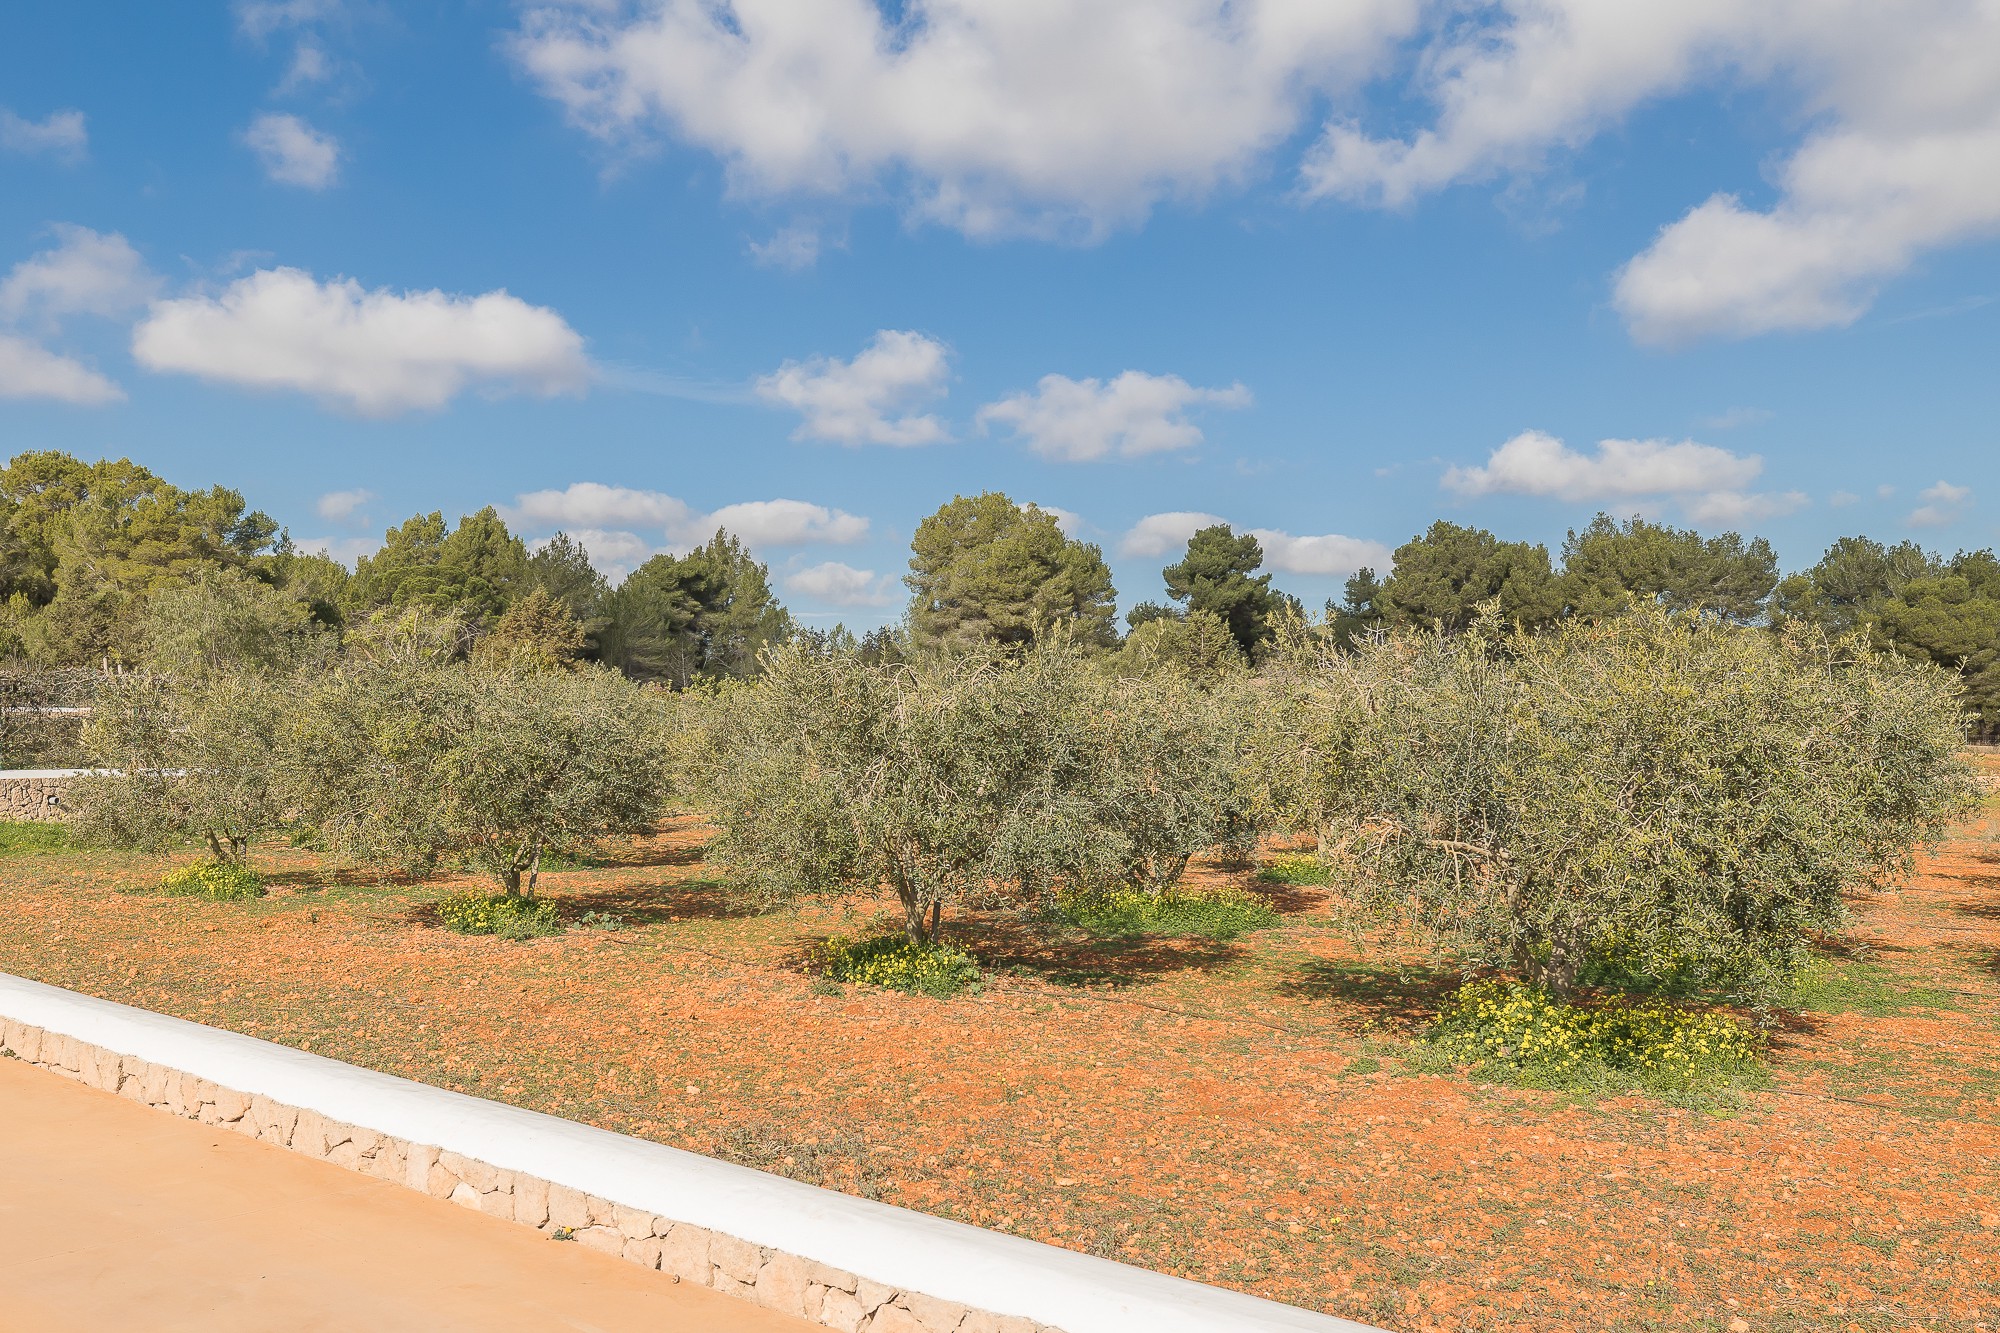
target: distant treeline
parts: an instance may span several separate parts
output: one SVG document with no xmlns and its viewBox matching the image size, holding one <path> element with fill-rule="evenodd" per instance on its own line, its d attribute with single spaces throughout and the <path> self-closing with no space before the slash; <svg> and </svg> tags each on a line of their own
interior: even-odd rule
<svg viewBox="0 0 2000 1333">
<path fill-rule="evenodd" d="M 0 660 L 42 667 L 145 663 L 162 618 L 146 613 L 159 594 L 201 583 L 238 584 L 243 614 L 334 640 L 351 628 L 426 611 L 460 625 L 464 650 L 544 651 L 614 665 L 634 678 L 676 684 L 755 672 L 760 649 L 799 632 L 772 590 L 768 570 L 725 530 L 686 555 L 656 555 L 612 587 L 579 542 L 561 533 L 531 552 L 491 506 L 449 525 L 439 511 L 407 519 L 352 571 L 324 555 L 298 553 L 278 524 L 228 487 L 186 491 L 127 460 L 86 463 L 57 451 L 18 454 L 0 473 Z M 1402 625 L 1466 627 L 1489 602 L 1506 622 L 1529 629 L 1618 613 L 1635 598 L 1774 629 L 1797 619 L 1960 672 L 1974 723 L 1985 733 L 2000 728 L 2000 562 L 1989 549 L 1948 555 L 1856 537 L 1840 538 L 1812 568 L 1783 577 L 1768 541 L 1600 516 L 1562 543 L 1559 563 L 1542 544 L 1502 541 L 1490 532 L 1441 521 L 1397 549 L 1391 572 L 1360 570 L 1326 609 L 1328 630 L 1343 640 Z M 1052 513 L 991 493 L 951 500 L 917 528 L 907 582 L 913 597 L 899 627 L 870 634 L 859 646 L 872 658 L 923 648 L 1025 643 L 1061 623 L 1075 641 L 1139 661 L 1222 654 L 1258 661 L 1280 618 L 1300 611 L 1297 600 L 1272 587 L 1256 538 L 1218 526 L 1194 534 L 1182 558 L 1162 571 L 1167 600 L 1135 606 L 1120 636 L 1112 578 L 1099 547 L 1064 535 Z"/>
</svg>

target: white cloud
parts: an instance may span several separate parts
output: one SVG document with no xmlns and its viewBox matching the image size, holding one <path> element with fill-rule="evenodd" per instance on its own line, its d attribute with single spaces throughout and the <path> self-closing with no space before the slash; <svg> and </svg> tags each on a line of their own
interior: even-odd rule
<svg viewBox="0 0 2000 1333">
<path fill-rule="evenodd" d="M 754 548 L 851 543 L 864 539 L 870 528 L 870 520 L 838 509 L 793 499 L 739 502 L 706 513 L 667 493 L 578 481 L 563 490 L 545 490 L 519 495 L 505 511 L 510 522 L 531 529 L 561 528 L 570 532 L 646 529 L 658 532 L 668 544 L 683 548 L 707 541 L 720 526 Z"/>
<path fill-rule="evenodd" d="M 1251 529 L 1264 551 L 1266 565 L 1273 570 L 1303 575 L 1346 576 L 1365 566 L 1381 571 L 1388 569 L 1393 562 L 1393 551 L 1380 542 L 1335 534 L 1295 536 L 1279 530 Z"/>
<path fill-rule="evenodd" d="M 850 544 L 866 537 L 870 524 L 867 518 L 792 498 L 730 504 L 707 515 L 702 525 L 711 532 L 717 527 L 726 528 L 753 547 L 809 544 L 813 543 Z"/>
<path fill-rule="evenodd" d="M 308 554 L 320 554 L 352 568 L 361 557 L 373 555 L 382 545 L 380 538 L 365 536 L 300 537 L 295 543 L 298 549 Z"/>
<path fill-rule="evenodd" d="M 1836 508 L 1844 508 L 1857 502 L 1861 498 L 1854 493 L 1844 490 L 1837 490 L 1829 495 L 1827 499 L 1829 506 Z"/>
<path fill-rule="evenodd" d="M 319 283 L 303 270 L 282 268 L 258 271 L 229 285 L 218 297 L 194 296 L 155 302 L 133 333 L 133 356 L 149 370 L 186 373 L 247 388 L 296 390 L 370 417 L 442 407 L 466 388 L 481 385 L 550 394 L 582 391 L 590 380 L 581 337 L 553 310 L 528 304 L 500 289 L 471 298 L 437 291 L 368 291 L 349 278 Z"/>
<path fill-rule="evenodd" d="M 568 534 L 585 549 L 593 565 L 614 585 L 620 582 L 636 568 L 661 550 L 657 544 L 638 534 L 627 531 L 586 528 L 570 529 Z"/>
<path fill-rule="evenodd" d="M 1036 507 L 1055 518 L 1059 529 L 1064 535 L 1074 538 L 1082 530 L 1082 517 L 1075 512 L 1055 506 L 1038 503 Z"/>
<path fill-rule="evenodd" d="M 0 332 L 0 399 L 47 399 L 78 405 L 97 405 L 124 400 L 125 394 L 113 381 L 75 360 L 52 352 L 27 339 Z"/>
<path fill-rule="evenodd" d="M 334 77 L 336 66 L 323 47 L 311 41 L 301 41 L 295 48 L 292 61 L 275 91 L 281 96 L 312 85 L 329 81 Z"/>
<path fill-rule="evenodd" d="M 99 233 L 84 227 L 64 223 L 51 226 L 58 244 L 16 264 L 0 286 L 0 317 L 14 320 L 37 315 L 51 320 L 73 313 L 117 318 L 145 304 L 159 289 L 159 279 L 150 272 L 136 250 L 119 233 Z"/>
<path fill-rule="evenodd" d="M 244 133 L 244 141 L 257 155 L 268 177 L 273 181 L 313 190 L 325 189 L 335 183 L 342 154 L 337 139 L 315 129 L 294 114 L 266 113 L 258 116 Z"/>
<path fill-rule="evenodd" d="M 319 516 L 331 522 L 347 522 L 354 519 L 362 508 L 377 498 L 376 494 L 369 490 L 360 488 L 325 493 L 319 497 L 315 504 L 315 509 Z"/>
<path fill-rule="evenodd" d="M 1605 439 L 1593 457 L 1573 450 L 1548 433 L 1530 430 L 1511 438 L 1493 452 L 1484 466 L 1453 466 L 1443 475 L 1443 487 L 1461 495 L 1523 494 L 1577 501 L 1665 495 L 1681 495 L 1741 488 L 1754 480 L 1762 471 L 1761 457 L 1737 455 L 1716 447 L 1688 441 Z"/>
<path fill-rule="evenodd" d="M 819 230 L 812 225 L 794 224 L 781 229 L 766 241 L 750 243 L 748 250 L 759 265 L 796 272 L 811 268 L 819 257 L 821 242 Z"/>
<path fill-rule="evenodd" d="M 1549 497 L 1575 502 L 1674 499 L 1691 522 L 1707 524 L 1735 524 L 1792 513 L 1809 503 L 1802 492 L 1755 493 L 1744 490 L 1762 474 L 1763 459 L 1688 440 L 1681 441 L 1608 439 L 1600 441 L 1594 454 L 1578 452 L 1545 432 L 1529 430 L 1514 437 L 1492 452 L 1484 466 L 1451 466 L 1441 479 L 1444 489 L 1469 497 L 1509 494 Z"/>
<path fill-rule="evenodd" d="M 1121 539 L 1117 552 L 1123 557 L 1138 558 L 1154 557 L 1180 551 L 1195 532 L 1227 521 L 1218 516 L 1203 512 L 1175 511 L 1148 516 L 1140 520 Z"/>
<path fill-rule="evenodd" d="M 60 162 L 72 164 L 82 161 L 88 150 L 88 137 L 84 112 L 72 109 L 53 112 L 39 121 L 27 119 L 4 107 L 0 107 L 0 150 L 26 155 L 45 154 Z"/>
<path fill-rule="evenodd" d="M 1266 566 L 1276 571 L 1306 575 L 1345 575 L 1365 565 L 1385 570 L 1392 561 L 1392 551 L 1381 543 L 1335 534 L 1294 536 L 1281 530 L 1262 528 L 1247 530 L 1263 547 Z M 1203 512 L 1177 511 L 1143 517 L 1122 539 L 1117 552 L 1124 558 L 1179 556 L 1188 541 L 1197 531 L 1228 521 L 1218 516 Z"/>
<path fill-rule="evenodd" d="M 1472 22 L 1455 6 L 1438 10 L 1437 40 L 1422 62 L 1422 89 L 1438 107 L 1435 125 L 1404 140 L 1371 138 L 1353 122 L 1332 125 L 1302 170 L 1307 191 L 1397 206 L 1446 184 L 1538 168 L 1551 151 L 1578 147 L 1644 103 L 1719 82 L 1775 87 L 1796 106 L 1804 138 L 1774 172 L 1777 198 L 1768 209 L 1748 207 L 1734 194 L 1716 193 L 1670 225 L 1618 274 L 1614 299 L 1635 338 L 1650 344 L 1847 324 L 1868 307 L 1876 284 L 1906 268 L 1921 252 L 2000 231 L 2000 6 L 1956 0 L 1780 0 L 1754 5 L 1721 0 L 1637 6 L 1593 0 L 1500 0 Z"/>
<path fill-rule="evenodd" d="M 1008 426 L 1038 454 L 1066 461 L 1090 461 L 1114 454 L 1129 457 L 1193 447 L 1203 439 L 1201 429 L 1185 418 L 1186 411 L 1202 405 L 1241 409 L 1251 402 L 1250 392 L 1239 383 L 1224 389 L 1195 388 L 1176 375 L 1153 375 L 1130 369 L 1105 383 L 1094 378 L 1076 380 L 1054 373 L 1042 377 L 1033 393 L 1021 392 L 982 407 L 976 417 L 982 430 L 995 421 Z"/>
<path fill-rule="evenodd" d="M 696 513 L 684 501 L 665 493 L 579 481 L 562 490 L 544 490 L 519 495 L 507 511 L 510 523 L 565 529 L 646 527 L 669 531 L 680 530 Z"/>
<path fill-rule="evenodd" d="M 825 562 L 790 573 L 784 580 L 787 591 L 798 596 L 841 607 L 878 607 L 890 604 L 896 599 L 892 577 L 885 575 L 878 577 L 873 570 L 858 569 L 839 562 Z"/>
<path fill-rule="evenodd" d="M 1096 0 L 1082 4 L 1021 3 L 1017 0 L 916 0 L 888 11 L 874 1 L 658 0 L 630 7 L 572 0 L 529 8 L 512 49 L 528 73 L 583 129 L 613 142 L 665 131 L 721 157 L 739 193 L 858 193 L 883 182 L 911 182 L 910 211 L 978 235 L 1025 232 L 1093 235 L 1138 218 L 1162 198 L 1194 196 L 1250 176 L 1260 157 L 1295 133 L 1319 92 L 1348 87 L 1420 14 L 1419 0 L 1239 4 L 1221 0 Z"/>
<path fill-rule="evenodd" d="M 944 394 L 949 379 L 948 350 L 943 343 L 911 331 L 881 330 L 851 362 L 821 356 L 801 362 L 787 361 L 777 371 L 759 378 L 754 387 L 761 399 L 799 411 L 805 419 L 792 437 L 852 444 L 873 443 L 903 446 L 925 445 L 950 439 L 949 431 L 937 416 L 917 413 L 916 408 Z"/>
<path fill-rule="evenodd" d="M 1707 525 L 1733 526 L 1794 513 L 1811 502 L 1804 492 L 1746 493 L 1731 491 L 1718 491 L 1686 498 L 1681 506 L 1690 522 Z"/>
<path fill-rule="evenodd" d="M 1972 492 L 1970 488 L 1940 481 L 1918 493 L 1924 503 L 1908 515 L 1906 521 L 1913 526 L 1922 527 L 1948 526 L 1963 517 L 1970 507 Z"/>
</svg>

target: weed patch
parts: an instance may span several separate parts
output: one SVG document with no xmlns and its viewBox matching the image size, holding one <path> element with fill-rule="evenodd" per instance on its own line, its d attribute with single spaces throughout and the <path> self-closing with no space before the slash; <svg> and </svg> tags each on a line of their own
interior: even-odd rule
<svg viewBox="0 0 2000 1333">
<path fill-rule="evenodd" d="M 1271 927 L 1280 922 L 1279 914 L 1258 895 L 1238 888 L 1186 890 L 1175 887 L 1156 895 L 1129 889 L 1064 894 L 1058 900 L 1053 911 L 1059 919 L 1094 936 L 1114 938 L 1148 935 L 1201 936 L 1217 940 L 1230 940 L 1249 931 Z"/>
<path fill-rule="evenodd" d="M 1314 856 L 1296 855 L 1278 857 L 1268 862 L 1258 871 L 1257 878 L 1266 883 L 1300 886 L 1324 886 L 1331 883 L 1331 874 L 1327 867 Z"/>
<path fill-rule="evenodd" d="M 1917 1009 L 1946 1010 L 1957 1007 L 1949 994 L 1900 982 L 1886 966 L 1860 959 L 1820 957 L 1810 961 L 1795 980 L 1791 1006 L 1799 1010 L 1826 1013 L 1859 1013 L 1875 1017 L 1886 1017 Z"/>
<path fill-rule="evenodd" d="M 1761 1038 L 1750 1026 L 1732 1016 L 1649 999 L 1606 998 L 1586 1003 L 1564 1003 L 1538 989 L 1514 982 L 1482 981 L 1465 985 L 1452 997 L 1422 1041 L 1434 1062 L 1471 1069 L 1477 1075 L 1523 1086 L 1589 1093 L 1637 1089 L 1670 1096 L 1711 1094 L 1759 1080 L 1763 1074 Z"/>
<path fill-rule="evenodd" d="M 57 822 L 0 821 L 0 855 L 51 853 L 69 850 L 71 846 L 66 828 Z"/>
<path fill-rule="evenodd" d="M 249 900 L 259 897 L 265 892 L 261 876 L 240 863 L 205 860 L 182 866 L 168 873 L 161 882 L 160 891 L 169 896 L 198 897 L 213 901 Z"/>
<path fill-rule="evenodd" d="M 824 948 L 824 976 L 831 981 L 865 984 L 945 999 L 978 985 L 983 978 L 978 963 L 968 954 L 941 943 L 916 944 L 901 936 L 882 936 L 856 942 L 833 939 Z"/>
<path fill-rule="evenodd" d="M 507 939 L 530 939 L 558 934 L 562 929 L 554 904 L 546 900 L 483 894 L 474 890 L 447 895 L 436 903 L 438 919 L 449 929 L 467 935 L 493 935 Z"/>
</svg>

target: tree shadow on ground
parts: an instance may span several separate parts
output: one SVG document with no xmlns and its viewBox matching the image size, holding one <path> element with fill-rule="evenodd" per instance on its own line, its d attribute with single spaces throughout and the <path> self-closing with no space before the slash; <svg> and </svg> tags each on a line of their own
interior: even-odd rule
<svg viewBox="0 0 2000 1333">
<path fill-rule="evenodd" d="M 1196 937 L 1136 935 L 1113 938 L 1093 937 L 1072 928 L 1056 926 L 1023 913 L 962 918 L 955 926 L 947 921 L 943 941 L 973 955 L 988 972 L 1033 977 L 1057 986 L 1123 989 L 1182 972 L 1211 969 L 1237 961 L 1248 953 L 1242 942 Z M 796 959 L 800 966 L 815 971 L 828 937 L 815 933 L 796 940 Z M 893 933 L 895 928 L 885 919 L 881 933 Z"/>
<path fill-rule="evenodd" d="M 737 920 L 765 914 L 766 909 L 733 893 L 722 881 L 692 877 L 656 884 L 592 888 L 549 895 L 565 923 L 591 912 L 618 917 L 624 924 L 635 926 L 694 920 Z"/>
<path fill-rule="evenodd" d="M 404 872 L 363 867 L 304 867 L 263 872 L 261 878 L 268 888 L 287 888 L 297 891 L 323 891 L 332 889 L 401 888 L 418 887 L 425 882 L 423 877 Z"/>
<path fill-rule="evenodd" d="M 1298 974 L 1277 983 L 1276 991 L 1289 998 L 1321 1003 L 1330 1001 L 1350 1008 L 1350 1015 L 1332 1015 L 1335 1021 L 1356 1028 L 1389 1025 L 1412 1029 L 1431 1021 L 1449 994 L 1464 981 L 1456 970 L 1429 966 L 1412 966 L 1394 970 L 1363 964 L 1313 959 Z"/>
<path fill-rule="evenodd" d="M 1988 901 L 1961 901 L 1948 904 L 1951 910 L 1959 914 L 1985 920 L 2000 920 L 2000 900 Z"/>
</svg>

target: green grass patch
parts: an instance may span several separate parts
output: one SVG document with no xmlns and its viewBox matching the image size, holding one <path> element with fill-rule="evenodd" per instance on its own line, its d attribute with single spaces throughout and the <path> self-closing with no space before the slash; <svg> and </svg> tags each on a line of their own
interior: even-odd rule
<svg viewBox="0 0 2000 1333">
<path fill-rule="evenodd" d="M 212 901 L 233 901 L 255 899 L 265 893 L 262 877 L 242 863 L 204 860 L 181 866 L 168 873 L 161 882 L 160 891 L 168 896 L 197 897 Z"/>
<path fill-rule="evenodd" d="M 53 853 L 69 850 L 71 846 L 66 828 L 61 823 L 29 821 L 0 821 L 0 855 Z"/>
<path fill-rule="evenodd" d="M 440 898 L 435 906 L 440 921 L 448 928 L 462 934 L 489 935 L 518 940 L 544 937 L 560 933 L 562 929 L 554 903 L 544 899 L 491 895 L 475 891 L 463 891 Z"/>
<path fill-rule="evenodd" d="M 1186 890 L 1175 887 L 1156 895 L 1130 889 L 1088 891 L 1059 895 L 1053 910 L 1057 918 L 1096 937 L 1115 938 L 1149 935 L 1201 936 L 1217 940 L 1230 940 L 1250 931 L 1278 925 L 1281 917 L 1261 896 L 1236 888 Z"/>
<path fill-rule="evenodd" d="M 1467 1067 L 1478 1076 L 1521 1086 L 1585 1093 L 1641 1090 L 1679 1099 L 1704 1100 L 1729 1089 L 1762 1081 L 1764 1041 L 1752 1027 L 1731 1015 L 1658 1000 L 1611 996 L 1578 1003 L 1565 1002 L 1519 982 L 1488 980 L 1463 985 L 1452 997 L 1420 1044 L 1434 1066 Z"/>
<path fill-rule="evenodd" d="M 1818 957 L 1806 965 L 1795 979 L 1789 1005 L 1799 1010 L 1827 1013 L 1860 1013 L 1879 1018 L 1914 1010 L 1946 1010 L 1958 1007 L 1947 993 L 1903 982 L 1886 966 L 1860 959 Z"/>
<path fill-rule="evenodd" d="M 1292 855 L 1273 858 L 1258 871 L 1257 878 L 1267 883 L 1301 886 L 1325 886 L 1331 884 L 1331 872 L 1317 857 L 1306 855 Z"/>
<path fill-rule="evenodd" d="M 968 954 L 942 943 L 916 944 L 901 936 L 882 936 L 859 941 L 831 940 L 824 946 L 823 973 L 830 981 L 864 984 L 941 998 L 946 998 L 977 986 L 983 978 L 978 962 Z"/>
</svg>

